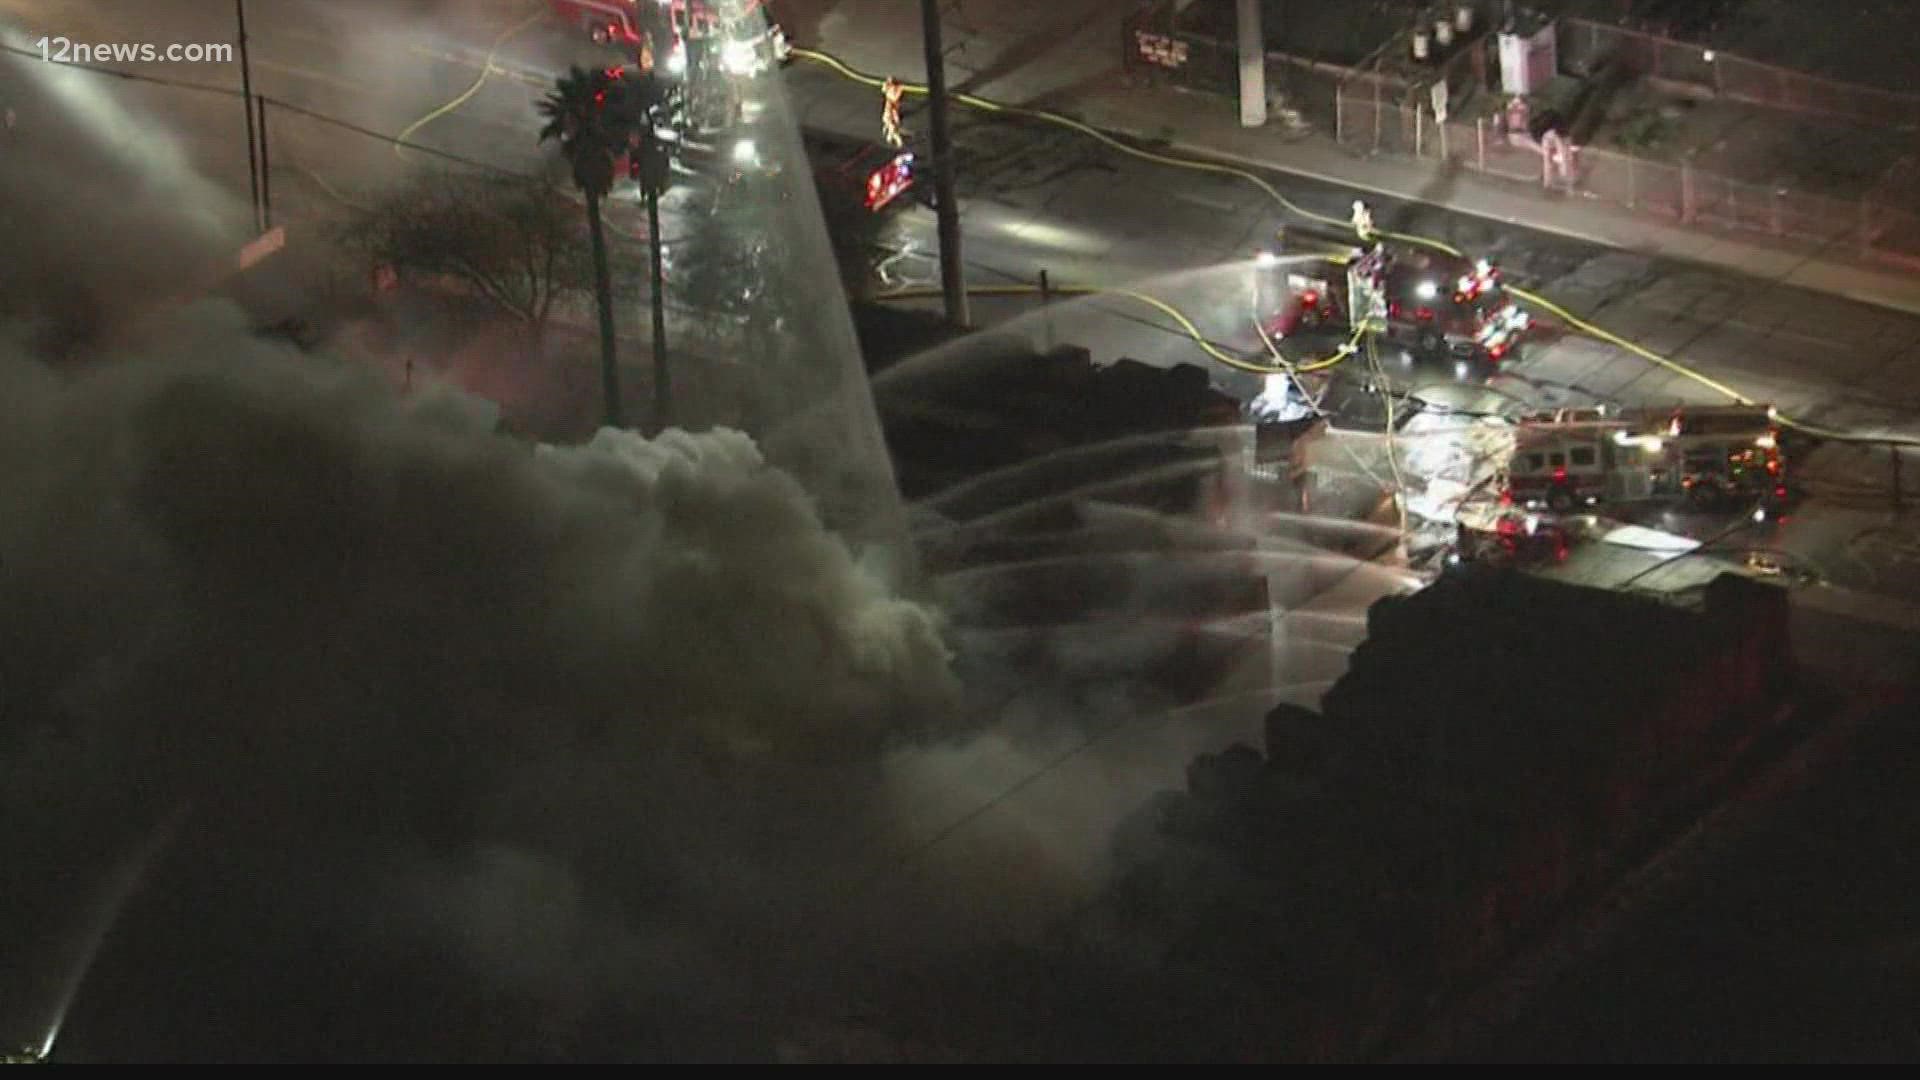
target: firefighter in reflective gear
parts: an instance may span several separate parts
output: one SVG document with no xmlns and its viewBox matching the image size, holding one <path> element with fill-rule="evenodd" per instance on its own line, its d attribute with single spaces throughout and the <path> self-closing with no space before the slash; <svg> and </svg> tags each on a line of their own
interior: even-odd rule
<svg viewBox="0 0 1920 1080">
<path fill-rule="evenodd" d="M 1356 233 L 1361 240 L 1371 240 L 1375 234 L 1373 215 L 1364 201 L 1356 199 L 1352 202 L 1351 221 Z"/>
<path fill-rule="evenodd" d="M 896 78 L 888 78 L 883 85 L 883 132 L 886 142 L 894 148 L 901 148 L 905 141 L 900 119 L 900 106 L 904 91 L 903 85 Z"/>
</svg>

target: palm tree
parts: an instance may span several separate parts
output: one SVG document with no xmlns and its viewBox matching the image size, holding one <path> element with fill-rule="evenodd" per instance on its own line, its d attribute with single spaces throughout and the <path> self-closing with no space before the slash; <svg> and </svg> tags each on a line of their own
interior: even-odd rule
<svg viewBox="0 0 1920 1080">
<path fill-rule="evenodd" d="M 615 158 L 626 137 L 606 109 L 613 78 L 601 71 L 590 72 L 576 67 L 556 80 L 554 89 L 538 106 L 547 121 L 540 133 L 540 141 L 557 140 L 586 203 L 600 332 L 605 424 L 611 427 L 623 427 L 611 281 L 600 202 L 611 189 L 615 173 Z"/>
<path fill-rule="evenodd" d="M 622 110 L 629 126 L 629 158 L 631 174 L 638 184 L 647 206 L 651 269 L 651 304 L 655 394 L 654 426 L 656 433 L 665 429 L 671 419 L 672 406 L 664 312 L 664 284 L 659 199 L 671 184 L 672 144 L 660 137 L 660 131 L 670 120 L 672 90 L 651 72 L 625 81 Z"/>
</svg>

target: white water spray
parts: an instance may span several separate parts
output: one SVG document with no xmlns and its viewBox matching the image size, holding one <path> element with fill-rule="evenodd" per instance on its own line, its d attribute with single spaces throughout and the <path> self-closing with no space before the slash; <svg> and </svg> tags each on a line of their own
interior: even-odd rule
<svg viewBox="0 0 1920 1080">
<path fill-rule="evenodd" d="M 69 1013 L 107 938 L 134 894 L 144 881 L 153 866 L 171 845 L 179 828 L 190 813 L 190 807 L 183 804 L 160 821 L 139 846 L 117 865 L 97 903 L 90 912 L 80 950 L 61 987 L 54 1011 L 37 1051 L 43 1061 L 50 1057 Z"/>
</svg>

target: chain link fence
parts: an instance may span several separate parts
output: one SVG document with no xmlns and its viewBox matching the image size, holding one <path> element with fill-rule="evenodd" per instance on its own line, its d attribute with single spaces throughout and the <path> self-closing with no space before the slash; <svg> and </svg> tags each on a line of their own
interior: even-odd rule
<svg viewBox="0 0 1920 1080">
<path fill-rule="evenodd" d="M 1401 76 L 1373 69 L 1352 71 L 1337 87 L 1334 105 L 1336 141 L 1352 150 L 1448 161 L 1468 170 L 1590 198 L 1679 224 L 1766 235 L 1787 242 L 1845 249 L 1920 266 L 1920 218 L 1910 206 L 1920 171 L 1911 158 L 1862 198 L 1841 198 L 1748 181 L 1684 163 L 1676 164 L 1594 146 L 1551 152 L 1527 132 L 1508 132 L 1498 115 L 1436 121 L 1428 95 L 1433 82 L 1446 81 L 1455 114 L 1486 86 L 1488 71 L 1484 40 L 1456 53 L 1421 85 L 1410 85 Z M 1810 108 L 1809 101 L 1836 115 L 1901 117 L 1903 123 L 1920 116 L 1920 99 L 1840 84 L 1721 55 L 1709 60 L 1702 50 L 1651 35 L 1582 20 L 1563 20 L 1557 35 L 1564 70 L 1592 72 L 1623 51 L 1631 68 L 1737 97 L 1728 87 L 1759 84 L 1754 72 L 1766 70 L 1766 93 L 1756 90 L 1746 100 L 1781 108 Z"/>
<path fill-rule="evenodd" d="M 1766 235 L 1795 243 L 1840 247 L 1891 256 L 1898 261 L 1920 260 L 1920 221 L 1912 211 L 1870 198 L 1842 199 L 1747 182 L 1684 164 L 1677 165 L 1592 146 L 1568 150 L 1557 159 L 1526 133 L 1508 133 L 1495 119 L 1486 117 L 1437 123 L 1430 108 L 1392 99 L 1393 88 L 1380 81 L 1361 78 L 1343 82 L 1336 98 L 1336 135 L 1344 146 L 1367 153 L 1385 153 L 1446 162 L 1482 174 L 1600 200 L 1634 212 L 1683 224 Z"/>
<path fill-rule="evenodd" d="M 1782 110 L 1822 114 L 1911 131 L 1920 123 L 1920 95 L 1897 93 L 1828 79 L 1627 28 L 1567 17 L 1557 23 L 1557 44 L 1563 68 L 1574 73 L 1592 72 L 1611 58 L 1623 61 L 1637 74 L 1693 87 L 1720 97 Z"/>
<path fill-rule="evenodd" d="M 1404 34 L 1385 43 L 1365 65 L 1351 69 L 1270 53 L 1267 61 L 1269 85 L 1287 88 L 1312 117 L 1331 115 L 1335 141 L 1358 152 L 1444 160 L 1481 174 L 1562 191 L 1679 224 L 1763 235 L 1788 242 L 1846 249 L 1920 267 L 1920 222 L 1911 194 L 1920 188 L 1920 165 L 1910 158 L 1862 198 L 1844 198 L 1808 193 L 1595 146 L 1548 153 L 1527 133 L 1513 132 L 1476 105 L 1489 88 L 1492 34 L 1464 42 L 1436 67 L 1413 70 L 1389 62 L 1407 46 Z M 1752 104 L 1911 129 L 1920 117 L 1920 97 L 1845 84 L 1607 24 L 1569 17 L 1556 24 L 1561 69 L 1580 75 L 1617 61 L 1638 74 Z M 1184 23 L 1173 0 L 1145 5 L 1123 25 L 1123 55 L 1130 74 L 1163 79 L 1180 88 L 1227 96 L 1238 93 L 1236 45 Z M 1452 119 L 1438 123 L 1431 108 L 1431 86 L 1445 81 Z"/>
</svg>

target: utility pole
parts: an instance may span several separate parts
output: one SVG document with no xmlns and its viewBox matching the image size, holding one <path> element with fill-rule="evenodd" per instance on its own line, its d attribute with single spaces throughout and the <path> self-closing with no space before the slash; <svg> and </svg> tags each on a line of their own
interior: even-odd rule
<svg viewBox="0 0 1920 1080">
<path fill-rule="evenodd" d="M 962 272 L 961 238 L 955 189 L 954 163 L 951 144 L 940 16 L 937 0 L 921 0 L 923 29 L 930 109 L 932 150 L 941 273 L 947 320 L 957 328 L 966 328 L 970 322 L 967 297 Z"/>
<path fill-rule="evenodd" d="M 251 88 L 250 67 L 245 19 L 245 0 L 235 0 L 238 51 L 240 56 L 243 97 L 243 110 L 246 115 L 250 188 L 256 233 L 265 231 L 261 199 L 258 140 L 255 123 L 255 107 Z"/>
<path fill-rule="evenodd" d="M 273 217 L 271 207 L 269 140 L 267 122 L 267 97 L 260 96 L 255 98 L 258 114 L 258 182 L 261 228 L 263 232 L 273 228 Z"/>
</svg>

